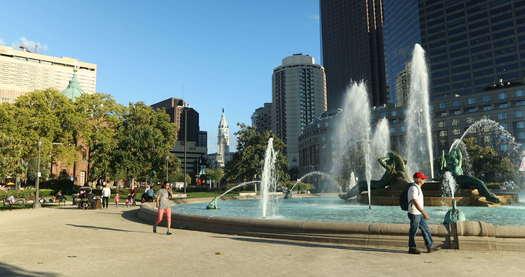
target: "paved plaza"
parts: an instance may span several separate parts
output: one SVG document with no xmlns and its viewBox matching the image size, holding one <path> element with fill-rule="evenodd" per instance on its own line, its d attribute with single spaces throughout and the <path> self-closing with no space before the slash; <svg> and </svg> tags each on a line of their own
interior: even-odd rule
<svg viewBox="0 0 525 277">
<path fill-rule="evenodd" d="M 135 213 L 136 208 L 111 208 L 103 210 L 82 210 L 67 207 L 18 210 L 0 212 L 0 276 L 172 276 L 404 276 L 525 276 L 525 256 L 518 252 L 475 252 L 444 250 L 435 253 L 416 256 L 406 254 L 405 249 L 384 249 L 355 247 L 348 245 L 327 244 L 245 237 L 176 229 L 173 236 L 166 236 L 161 226 L 159 234 L 152 234 L 151 226 L 136 220 Z"/>
</svg>

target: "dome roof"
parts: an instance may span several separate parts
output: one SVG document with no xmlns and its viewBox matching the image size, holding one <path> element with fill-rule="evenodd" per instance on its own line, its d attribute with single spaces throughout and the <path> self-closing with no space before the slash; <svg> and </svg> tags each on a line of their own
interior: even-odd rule
<svg viewBox="0 0 525 277">
<path fill-rule="evenodd" d="M 73 75 L 72 79 L 70 80 L 68 85 L 66 89 L 62 91 L 62 95 L 63 94 L 72 100 L 74 100 L 82 94 L 85 92 L 80 88 L 80 84 L 77 77 L 76 72 L 74 72 Z"/>
</svg>

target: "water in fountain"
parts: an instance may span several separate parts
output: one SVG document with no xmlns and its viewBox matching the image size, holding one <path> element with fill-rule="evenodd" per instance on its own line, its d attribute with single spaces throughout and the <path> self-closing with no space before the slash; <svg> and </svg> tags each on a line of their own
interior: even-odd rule
<svg viewBox="0 0 525 277">
<path fill-rule="evenodd" d="M 357 184 L 357 178 L 356 178 L 354 173 L 352 170 L 350 177 L 348 186 L 348 190 L 346 191 L 351 191 Z"/>
<path fill-rule="evenodd" d="M 375 128 L 371 143 L 371 150 L 372 172 L 372 180 L 380 180 L 386 170 L 378 163 L 374 161 L 377 159 L 383 157 L 385 157 L 390 150 L 390 133 L 388 121 L 386 118 L 382 118 L 377 124 Z"/>
<path fill-rule="evenodd" d="M 362 176 L 364 175 L 367 185 L 368 191 L 370 192 L 371 169 L 370 156 L 370 138 L 371 134 L 370 119 L 370 110 L 369 99 L 366 86 L 363 82 L 356 83 L 354 82 L 346 92 L 344 101 L 342 114 L 335 129 L 336 147 L 336 156 L 332 172 L 337 176 L 348 176 L 350 171 L 355 171 Z M 371 194 L 368 192 L 369 206 L 371 202 Z"/>
<path fill-rule="evenodd" d="M 265 154 L 264 166 L 263 168 L 261 182 L 261 189 L 260 189 L 262 198 L 261 205 L 262 217 L 276 216 L 276 212 L 277 206 L 275 202 L 277 201 L 275 194 L 276 190 L 276 175 L 275 164 L 277 155 L 273 148 L 273 138 L 269 138 L 267 148 Z"/>
<path fill-rule="evenodd" d="M 429 171 L 432 178 L 434 177 L 432 144 L 432 140 L 430 118 L 429 93 L 429 85 L 428 70 L 425 58 L 425 50 L 417 43 L 414 48 L 411 64 L 410 79 L 410 87 L 408 99 L 408 107 L 406 111 L 405 124 L 407 128 L 406 141 L 406 155 L 408 162 L 407 167 L 410 177 L 416 171 Z"/>
<path fill-rule="evenodd" d="M 520 145 L 516 142 L 514 137 L 502 126 L 497 122 L 493 120 L 489 119 L 480 119 L 469 126 L 459 139 L 455 140 L 448 151 L 451 152 L 455 148 L 459 147 L 467 135 L 479 134 L 490 135 L 491 138 L 490 141 L 484 141 L 483 144 L 489 144 L 493 149 L 497 150 L 497 146 L 505 144 L 509 146 L 509 153 L 517 154 L 519 153 Z"/>
<path fill-rule="evenodd" d="M 307 173 L 298 179 L 296 183 L 290 188 L 290 191 L 294 191 L 292 190 L 301 182 L 305 179 L 312 176 L 320 176 L 328 179 L 332 185 L 340 193 L 342 192 L 338 182 L 334 179 L 334 177 L 324 172 L 320 171 L 313 171 L 308 173 Z M 326 190 L 325 189 L 324 187 L 326 184 L 326 182 L 322 182 L 322 184 L 323 188 L 317 190 L 322 191 Z"/>
<path fill-rule="evenodd" d="M 447 171 L 446 171 L 443 176 L 442 185 L 442 189 L 443 197 L 450 197 L 454 199 L 455 192 L 457 188 L 457 184 L 451 172 Z"/>
</svg>

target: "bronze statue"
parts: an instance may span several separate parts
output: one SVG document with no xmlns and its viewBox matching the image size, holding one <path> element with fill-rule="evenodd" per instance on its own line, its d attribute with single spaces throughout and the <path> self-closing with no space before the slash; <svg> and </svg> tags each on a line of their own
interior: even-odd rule
<svg viewBox="0 0 525 277">
<path fill-rule="evenodd" d="M 380 180 L 371 180 L 371 190 L 380 189 L 397 190 L 401 191 L 411 182 L 408 176 L 407 168 L 406 167 L 407 161 L 403 159 L 400 155 L 394 152 L 389 152 L 387 157 L 383 157 L 378 159 L 380 165 L 385 168 L 385 172 Z M 347 200 L 357 195 L 359 192 L 367 190 L 367 185 L 366 181 L 360 181 L 358 186 L 355 187 L 350 191 L 344 194 L 340 194 L 339 197 L 345 200 Z"/>
<path fill-rule="evenodd" d="M 441 161 L 441 172 L 450 171 L 454 178 L 457 184 L 462 188 L 473 189 L 477 189 L 480 195 L 484 196 L 486 200 L 495 203 L 499 203 L 500 201 L 495 194 L 494 194 L 488 189 L 483 181 L 475 177 L 471 176 L 465 175 L 462 168 L 463 157 L 461 152 L 457 147 L 447 154 L 445 154 L 443 150 Z"/>
</svg>

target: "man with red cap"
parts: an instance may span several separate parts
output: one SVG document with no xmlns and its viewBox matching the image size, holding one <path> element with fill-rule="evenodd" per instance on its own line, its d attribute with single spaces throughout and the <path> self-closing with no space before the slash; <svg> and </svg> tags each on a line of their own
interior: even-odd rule
<svg viewBox="0 0 525 277">
<path fill-rule="evenodd" d="M 413 176 L 414 184 L 410 186 L 407 197 L 408 201 L 408 218 L 410 219 L 409 240 L 409 254 L 420 254 L 420 251 L 416 248 L 415 237 L 418 227 L 421 231 L 427 248 L 427 252 L 430 253 L 434 251 L 432 237 L 428 226 L 426 222 L 430 217 L 424 209 L 424 196 L 421 188 L 425 181 L 424 180 L 429 178 L 422 172 L 416 172 Z"/>
</svg>

